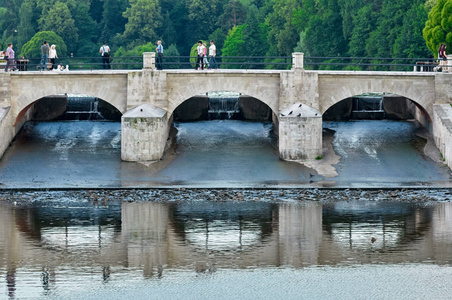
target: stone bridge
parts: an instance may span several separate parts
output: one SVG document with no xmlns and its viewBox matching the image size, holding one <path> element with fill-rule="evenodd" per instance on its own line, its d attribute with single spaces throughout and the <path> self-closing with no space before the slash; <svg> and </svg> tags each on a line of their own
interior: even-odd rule
<svg viewBox="0 0 452 300">
<path fill-rule="evenodd" d="M 281 158 L 288 160 L 308 160 L 322 155 L 322 114 L 336 103 L 353 96 L 373 92 L 386 92 L 406 97 L 415 103 L 422 115 L 431 121 L 436 143 L 440 149 L 444 146 L 446 137 L 450 135 L 448 124 L 441 121 L 447 118 L 442 111 L 449 111 L 447 104 L 452 103 L 452 74 L 444 73 L 407 72 L 308 71 L 303 69 L 303 54 L 294 52 L 294 64 L 292 70 L 217 70 L 213 71 L 173 70 L 155 71 L 154 66 L 154 53 L 145 53 L 143 69 L 138 71 L 117 70 L 101 71 L 39 72 L 24 72 L 2 73 L 0 77 L 0 156 L 2 154 L 24 122 L 30 119 L 36 102 L 47 96 L 61 94 L 82 94 L 100 98 L 115 107 L 122 113 L 122 159 L 131 161 L 160 159 L 163 155 L 174 110 L 182 103 L 192 97 L 214 91 L 232 91 L 253 97 L 268 105 L 273 112 L 273 120 L 279 136 L 279 151 Z M 440 109 L 442 116 L 438 119 L 434 113 Z"/>
</svg>

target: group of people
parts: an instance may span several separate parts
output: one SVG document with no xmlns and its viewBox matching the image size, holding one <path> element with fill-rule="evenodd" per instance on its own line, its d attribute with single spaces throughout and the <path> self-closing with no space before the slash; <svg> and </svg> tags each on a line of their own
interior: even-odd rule
<svg viewBox="0 0 452 300">
<path fill-rule="evenodd" d="M 56 50 L 56 47 L 53 43 L 50 47 L 46 41 L 43 41 L 43 45 L 41 45 L 41 58 L 40 69 L 43 70 L 48 70 L 47 66 L 49 59 L 51 64 L 50 70 L 52 70 L 56 69 L 56 65 L 55 64 L 56 58 L 58 58 Z"/>
<path fill-rule="evenodd" d="M 216 61 L 216 47 L 213 40 L 210 40 L 209 55 L 209 60 L 207 60 L 207 49 L 206 44 L 199 40 L 198 42 L 197 51 L 197 55 L 196 70 L 200 70 L 198 69 L 204 70 L 205 65 L 210 70 L 211 68 L 218 69 L 218 65 Z"/>
<path fill-rule="evenodd" d="M 197 49 L 197 55 L 196 70 L 204 70 L 205 65 L 210 70 L 211 68 L 218 69 L 218 65 L 216 61 L 216 47 L 213 40 L 210 41 L 209 53 L 208 55 L 209 59 L 207 59 L 207 49 L 206 44 L 199 39 Z M 161 40 L 157 41 L 157 46 L 155 50 L 156 52 L 156 70 L 163 70 L 163 48 Z"/>
<path fill-rule="evenodd" d="M 446 48 L 446 44 L 441 44 L 438 49 L 438 56 L 439 64 L 435 69 L 435 71 L 439 71 L 441 69 L 444 73 L 445 69 L 442 68 L 446 68 L 447 71 L 447 59 Z"/>
</svg>

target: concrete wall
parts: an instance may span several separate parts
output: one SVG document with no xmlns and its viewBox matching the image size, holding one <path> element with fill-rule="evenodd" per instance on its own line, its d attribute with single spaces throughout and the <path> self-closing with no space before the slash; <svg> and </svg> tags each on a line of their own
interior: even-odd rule
<svg viewBox="0 0 452 300">
<path fill-rule="evenodd" d="M 293 71 L 281 71 L 279 102 L 280 109 L 286 108 L 296 103 L 303 103 L 315 109 L 319 110 L 319 84 L 317 72 L 307 71 L 297 69 Z"/>
<path fill-rule="evenodd" d="M 9 146 L 15 135 L 14 129 L 11 125 L 12 121 L 12 115 L 10 109 L 10 107 L 4 107 L 0 109 L 0 159 L 1 159 L 5 151 Z"/>
<path fill-rule="evenodd" d="M 263 121 L 270 121 L 272 118 L 272 111 L 269 106 L 264 103 L 258 99 L 245 95 L 240 95 L 238 102 L 241 113 L 244 120 Z"/>
<path fill-rule="evenodd" d="M 2 72 L 0 72 L 0 108 L 3 107 L 10 107 L 11 105 L 11 89 L 10 91 L 11 85 L 11 78 L 10 73 Z"/>
<path fill-rule="evenodd" d="M 191 98 L 182 103 L 175 109 L 173 113 L 173 117 L 175 121 L 187 121 L 206 120 L 208 119 L 209 101 L 208 96 L 199 95 Z"/>
<path fill-rule="evenodd" d="M 50 120 L 57 118 L 65 113 L 67 106 L 67 96 L 63 95 L 58 96 L 52 96 L 46 97 L 38 101 L 33 105 L 34 107 L 33 120 L 39 121 L 43 121 Z"/>
<path fill-rule="evenodd" d="M 433 112 L 433 133 L 434 139 L 436 144 L 443 156 L 447 165 L 451 168 L 452 166 L 452 108 L 450 104 L 438 104 L 434 105 Z"/>
</svg>

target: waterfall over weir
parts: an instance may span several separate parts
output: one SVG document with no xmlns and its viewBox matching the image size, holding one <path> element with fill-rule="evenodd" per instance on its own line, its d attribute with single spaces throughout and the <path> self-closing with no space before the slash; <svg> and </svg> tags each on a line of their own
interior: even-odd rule
<svg viewBox="0 0 452 300">
<path fill-rule="evenodd" d="M 239 116 L 240 112 L 239 103 L 239 95 L 235 93 L 220 94 L 214 93 L 216 94 L 209 94 L 209 108 L 208 112 L 209 116 L 209 119 L 235 119 Z"/>
<path fill-rule="evenodd" d="M 99 99 L 94 97 L 68 97 L 67 108 L 65 114 L 61 117 L 65 120 L 105 120 L 105 119 L 98 109 Z"/>
<path fill-rule="evenodd" d="M 357 96 L 352 98 L 353 101 L 352 106 L 352 119 L 385 119 L 385 112 L 383 108 L 383 96 Z"/>
</svg>

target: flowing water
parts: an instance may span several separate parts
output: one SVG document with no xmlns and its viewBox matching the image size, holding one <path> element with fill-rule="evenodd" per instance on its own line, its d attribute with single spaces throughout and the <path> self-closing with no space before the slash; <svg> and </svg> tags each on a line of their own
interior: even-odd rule
<svg viewBox="0 0 452 300">
<path fill-rule="evenodd" d="M 375 186 L 450 186 L 450 173 L 446 166 L 435 163 L 422 153 L 423 140 L 415 135 L 416 128 L 412 122 L 375 121 L 333 122 L 324 124 L 325 128 L 335 131 L 333 147 L 340 159 L 336 166 L 339 176 L 332 178 L 324 178 L 311 169 L 298 163 L 281 161 L 270 137 L 272 123 L 248 122 L 229 120 L 216 120 L 176 124 L 178 131 L 175 148 L 169 150 L 165 158 L 160 162 L 149 164 L 122 162 L 120 158 L 120 122 L 89 122 L 85 121 L 71 122 L 51 122 L 27 123 L 0 161 L 0 187 L 10 188 L 125 187 L 174 186 L 226 187 L 319 186 L 326 182 L 330 186 L 370 187 Z"/>
</svg>

